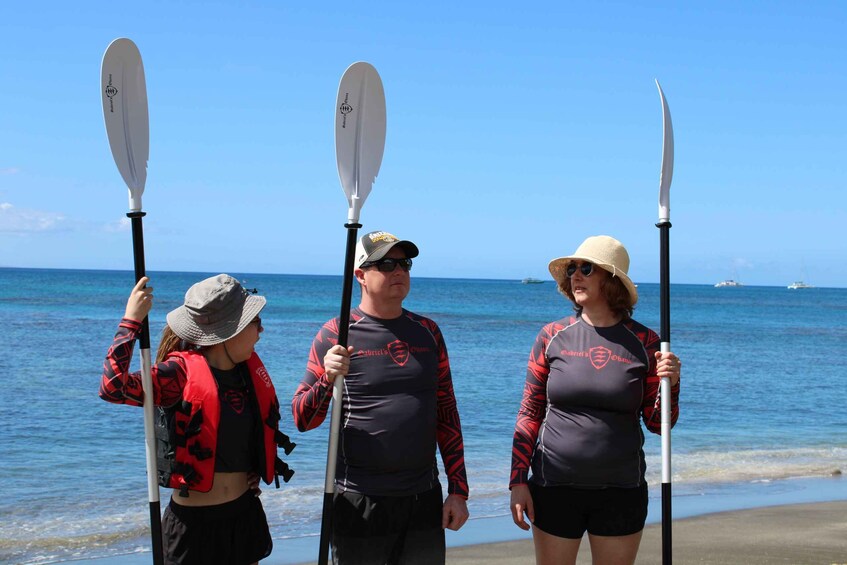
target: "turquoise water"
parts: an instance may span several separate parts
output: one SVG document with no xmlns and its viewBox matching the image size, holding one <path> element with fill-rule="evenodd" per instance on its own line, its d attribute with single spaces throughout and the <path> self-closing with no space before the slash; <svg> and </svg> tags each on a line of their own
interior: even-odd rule
<svg viewBox="0 0 847 565">
<path fill-rule="evenodd" d="M 131 272 L 0 269 L 0 326 L 2 330 L 0 432 L 0 563 L 48 563 L 147 551 L 147 502 L 141 410 L 104 403 L 97 396 L 102 361 L 121 314 L 133 277 Z M 706 508 L 719 497 L 742 493 L 755 484 L 785 485 L 780 479 L 827 477 L 836 469 L 847 470 L 847 386 L 847 353 L 847 289 L 812 289 L 797 292 L 775 287 L 715 288 L 704 285 L 672 286 L 672 349 L 684 360 L 681 417 L 673 435 L 675 508 Z M 530 347 L 540 326 L 569 312 L 569 306 L 550 283 L 535 285 L 499 280 L 414 279 L 407 308 L 436 319 L 444 333 L 452 363 L 456 393 L 463 424 L 471 495 L 469 507 L 478 529 L 506 514 L 511 437 Z M 311 339 L 325 320 L 338 314 L 341 277 L 231 273 L 269 298 L 263 317 L 265 331 L 257 348 L 273 377 L 282 405 L 287 405 L 302 375 Z M 275 559 L 289 548 L 312 544 L 319 527 L 327 428 L 299 435 L 285 410 L 283 427 L 299 445 L 286 459 L 296 471 L 293 481 L 279 490 L 266 486 L 263 498 L 276 542 Z M 155 342 L 167 311 L 181 304 L 186 287 L 212 273 L 153 273 L 157 302 L 150 321 Z M 656 330 L 659 326 L 658 285 L 640 284 L 635 318 Z M 647 434 L 648 479 L 654 488 L 660 481 L 659 437 Z M 784 487 L 774 487 L 768 501 L 792 500 Z M 658 490 L 651 489 L 651 511 L 658 511 Z M 844 498 L 843 485 L 832 485 L 832 497 Z M 825 480 L 815 496 L 827 497 Z"/>
</svg>

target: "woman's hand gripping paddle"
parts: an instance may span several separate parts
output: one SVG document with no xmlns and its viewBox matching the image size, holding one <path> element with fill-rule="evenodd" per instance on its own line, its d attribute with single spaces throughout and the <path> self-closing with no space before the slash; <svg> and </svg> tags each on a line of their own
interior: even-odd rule
<svg viewBox="0 0 847 565">
<path fill-rule="evenodd" d="M 656 225 L 660 230 L 660 272 L 661 352 L 670 352 L 670 291 L 669 268 L 669 230 L 671 226 L 670 215 L 669 192 L 673 174 L 674 150 L 673 130 L 669 108 L 659 82 L 656 81 L 661 101 L 663 114 L 663 152 L 659 196 L 659 221 Z M 662 491 L 662 565 L 672 565 L 671 462 L 671 387 L 669 378 L 662 377 L 660 386 L 661 412 Z"/>
<path fill-rule="evenodd" d="M 335 132 L 337 167 L 341 184 L 348 201 L 347 234 L 338 344 L 346 347 L 349 327 L 355 252 L 359 215 L 380 168 L 384 150 L 386 130 L 386 115 L 385 100 L 382 82 L 375 68 L 366 62 L 357 62 L 350 66 L 343 75 L 339 86 L 335 114 Z M 336 378 L 333 387 L 333 394 L 318 563 L 324 565 L 328 562 L 331 533 L 331 515 L 341 416 L 343 378 Z"/>
<path fill-rule="evenodd" d="M 104 55 L 101 68 L 101 96 L 106 130 L 114 160 L 129 190 L 129 216 L 132 224 L 133 250 L 136 282 L 145 276 L 142 218 L 144 214 L 141 202 L 146 180 L 146 170 L 149 153 L 149 127 L 146 85 L 143 66 L 139 50 L 130 39 L 121 38 L 113 41 L 108 47 Z M 160 509 L 157 475 L 156 450 L 153 417 L 153 402 L 154 396 L 152 387 L 149 330 L 148 321 L 145 317 L 139 337 L 142 365 L 142 384 L 144 392 L 144 426 L 146 449 L 146 460 L 153 557 L 154 564 L 159 565 L 163 563 Z"/>
</svg>

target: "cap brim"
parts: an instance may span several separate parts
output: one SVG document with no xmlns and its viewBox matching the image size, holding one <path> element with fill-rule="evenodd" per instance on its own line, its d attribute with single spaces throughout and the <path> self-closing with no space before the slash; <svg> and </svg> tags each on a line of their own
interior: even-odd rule
<svg viewBox="0 0 847 565">
<path fill-rule="evenodd" d="M 405 252 L 407 258 L 413 258 L 419 255 L 418 247 L 412 242 L 407 240 L 401 240 L 388 245 L 384 246 L 376 250 L 365 259 L 360 265 L 367 262 L 377 261 L 383 258 L 395 247 L 400 246 Z"/>
</svg>

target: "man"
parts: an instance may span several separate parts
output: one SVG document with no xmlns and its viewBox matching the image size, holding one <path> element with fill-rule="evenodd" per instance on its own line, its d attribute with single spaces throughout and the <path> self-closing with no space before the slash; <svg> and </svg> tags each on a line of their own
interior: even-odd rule
<svg viewBox="0 0 847 565">
<path fill-rule="evenodd" d="M 446 347 L 438 326 L 431 320 L 403 309 L 402 304 L 409 292 L 412 261 L 420 252 L 415 244 L 378 230 L 364 235 L 357 244 L 354 274 L 361 287 L 361 304 L 351 311 L 347 349 L 337 344 L 339 318 L 326 322 L 313 341 L 305 375 L 292 400 L 293 417 L 300 432 L 315 428 L 325 419 L 335 378 L 344 378 L 341 427 L 333 506 L 332 535 L 333 564 L 436 564 L 445 562 L 444 528 L 458 530 L 466 521 L 468 488 L 464 463 L 463 440 Z M 448 479 L 448 496 L 443 501 L 435 456 L 437 443 Z"/>
</svg>

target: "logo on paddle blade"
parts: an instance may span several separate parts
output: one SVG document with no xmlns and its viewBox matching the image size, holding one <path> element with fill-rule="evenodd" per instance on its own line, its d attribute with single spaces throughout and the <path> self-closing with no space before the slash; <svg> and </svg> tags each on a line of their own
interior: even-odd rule
<svg viewBox="0 0 847 565">
<path fill-rule="evenodd" d="M 404 366 L 408 360 L 410 355 L 408 344 L 399 340 L 395 340 L 387 345 L 388 352 L 395 363 L 400 366 Z"/>
<path fill-rule="evenodd" d="M 113 75 L 109 74 L 108 84 L 104 90 L 104 92 L 109 99 L 110 113 L 114 113 L 114 96 L 117 96 L 118 90 L 112 83 L 112 76 Z"/>
<path fill-rule="evenodd" d="M 339 110 L 343 117 L 342 122 L 342 128 L 346 128 L 346 119 L 347 115 L 353 111 L 353 107 L 348 103 L 349 97 L 349 93 L 345 93 L 344 101 L 339 108 Z"/>
<path fill-rule="evenodd" d="M 611 357 L 611 351 L 607 348 L 601 346 L 597 346 L 589 349 L 590 360 L 595 369 L 602 369 L 607 364 Z"/>
</svg>

